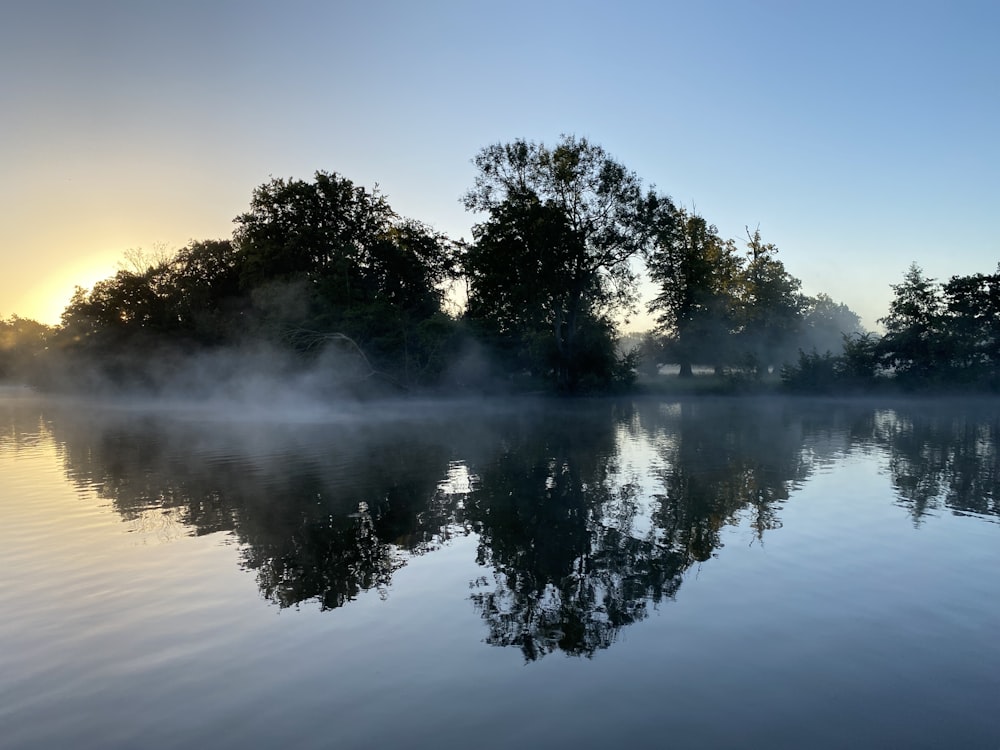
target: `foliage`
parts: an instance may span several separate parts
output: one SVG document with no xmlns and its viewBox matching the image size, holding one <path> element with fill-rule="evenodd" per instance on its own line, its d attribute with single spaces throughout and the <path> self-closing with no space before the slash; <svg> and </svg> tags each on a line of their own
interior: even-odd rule
<svg viewBox="0 0 1000 750">
<path fill-rule="evenodd" d="M 759 229 L 748 234 L 747 257 L 738 294 L 739 299 L 737 348 L 742 359 L 749 363 L 758 378 L 770 368 L 778 366 L 792 356 L 802 317 L 803 299 L 799 292 L 801 282 L 787 272 L 783 264 L 777 257 L 778 250 L 775 245 L 763 242 Z"/>
<path fill-rule="evenodd" d="M 791 275 L 777 257 L 777 247 L 762 240 L 759 230 L 748 235 L 746 258 L 737 255 L 734 241 L 721 239 L 716 228 L 699 216 L 676 210 L 673 220 L 658 223 L 655 246 L 646 259 L 651 279 L 658 284 L 658 293 L 649 306 L 657 315 L 657 332 L 670 338 L 665 348 L 680 366 L 680 376 L 691 376 L 693 363 L 712 364 L 719 375 L 728 370 L 731 378 L 760 380 L 765 373 L 789 363 L 798 350 L 839 353 L 843 335 L 860 331 L 860 318 L 848 308 L 823 294 L 811 299 L 800 294 L 800 281 Z"/>
<path fill-rule="evenodd" d="M 742 266 L 732 242 L 721 239 L 715 226 L 709 224 L 701 217 L 680 210 L 658 223 L 654 247 L 646 259 L 649 276 L 659 287 L 659 293 L 649 304 L 650 312 L 657 312 L 657 330 L 674 338 L 672 350 L 680 365 L 680 376 L 691 377 L 693 362 L 711 362 L 720 366 L 728 358 L 737 305 L 735 295 Z"/>
<path fill-rule="evenodd" d="M 694 364 L 712 365 L 732 389 L 757 388 L 765 374 L 780 371 L 787 388 L 802 390 L 852 389 L 894 383 L 904 388 L 955 386 L 1000 390 L 1000 272 L 952 277 L 945 285 L 926 277 L 915 263 L 896 285 L 881 339 L 863 331 L 857 314 L 823 293 L 808 298 L 759 230 L 748 232 L 745 255 L 702 216 L 677 208 L 669 197 L 644 189 L 638 177 L 585 138 L 563 135 L 554 146 L 521 140 L 487 146 L 475 157 L 476 181 L 463 198 L 466 209 L 480 213 L 471 244 L 456 243 L 422 223 L 397 216 L 377 187 L 368 190 L 333 172 L 316 172 L 312 180 L 272 179 L 254 190 L 248 210 L 236 217 L 233 239 L 194 241 L 175 253 L 128 251 L 118 272 L 88 289 L 76 288 L 56 331 L 16 317 L 0 323 L 0 377 L 41 378 L 60 370 L 83 383 L 76 365 L 89 360 L 111 385 L 162 383 L 186 356 L 233 347 L 276 351 L 295 367 L 319 366 L 342 378 L 374 376 L 402 387 L 496 386 L 491 367 L 508 383 L 528 389 L 545 385 L 567 393 L 604 390 L 633 382 L 638 372 L 656 378 L 661 363 L 678 362 L 681 376 L 692 376 Z M 658 290 L 648 309 L 656 315 L 656 328 L 632 347 L 620 346 L 615 322 L 635 309 L 639 258 Z M 444 289 L 458 278 L 467 288 L 464 310 Z"/>
<path fill-rule="evenodd" d="M 448 240 L 419 222 L 398 218 L 378 190 L 369 191 L 334 173 L 317 172 L 313 181 L 275 179 L 259 187 L 253 194 L 250 211 L 237 217 L 234 241 L 241 259 L 241 286 L 251 291 L 256 323 L 265 330 L 300 328 L 345 334 L 358 341 L 378 367 L 393 372 L 405 382 L 416 382 L 441 342 L 427 340 L 426 321 L 441 313 L 444 281 L 451 276 L 454 252 Z"/>
<path fill-rule="evenodd" d="M 836 302 L 827 294 L 821 293 L 813 297 L 803 297 L 802 318 L 800 328 L 800 349 L 814 349 L 819 352 L 829 352 L 835 354 L 843 348 L 845 336 L 864 333 L 859 316 L 845 304 Z"/>
<path fill-rule="evenodd" d="M 520 140 L 483 149 L 474 161 L 478 171 L 474 187 L 464 198 L 466 209 L 487 212 L 487 218 L 474 229 L 475 240 L 463 260 L 469 288 L 468 318 L 481 329 L 512 371 L 522 369 L 548 375 L 559 390 L 575 392 L 589 383 L 607 383 L 615 369 L 612 313 L 632 308 L 636 293 L 636 277 L 629 262 L 646 247 L 650 233 L 647 219 L 650 197 L 643 195 L 639 179 L 588 140 L 566 136 L 553 148 Z"/>
<path fill-rule="evenodd" d="M 894 293 L 887 316 L 880 319 L 886 331 L 879 348 L 882 366 L 893 372 L 898 381 L 912 385 L 928 384 L 940 375 L 946 365 L 946 327 L 945 309 L 940 286 L 934 279 L 927 278 L 920 267 L 914 262 L 907 271 L 901 283 L 892 285 Z"/>
<path fill-rule="evenodd" d="M 234 240 L 193 242 L 172 256 L 161 252 L 152 258 L 131 250 L 119 272 L 88 290 L 77 288 L 63 315 L 59 339 L 61 354 L 73 361 L 89 357 L 114 383 L 162 381 L 163 372 L 148 373 L 157 355 L 200 347 L 267 345 L 312 356 L 295 345 L 296 330 L 343 335 L 358 343 L 377 368 L 403 384 L 421 383 L 445 369 L 440 354 L 455 333 L 454 327 L 432 323 L 441 316 L 444 281 L 452 274 L 453 250 L 448 240 L 418 222 L 398 218 L 378 191 L 368 191 L 335 174 L 317 172 L 314 182 L 273 180 L 255 190 L 249 211 L 237 217 Z"/>
<path fill-rule="evenodd" d="M 0 319 L 0 381 L 25 381 L 31 379 L 40 365 L 41 360 L 53 335 L 54 331 L 51 327 L 30 319 L 13 315 L 7 319 Z"/>
<path fill-rule="evenodd" d="M 879 364 L 894 375 L 896 381 L 906 388 L 973 388 L 995 390 L 1000 386 L 1000 273 L 952 277 L 945 285 L 926 277 L 921 268 L 913 263 L 905 274 L 902 282 L 893 286 L 894 294 L 888 315 L 881 320 L 887 331 L 878 347 Z"/>
<path fill-rule="evenodd" d="M 964 277 L 954 276 L 944 286 L 942 290 L 947 329 L 947 347 L 952 370 L 958 372 L 961 380 L 994 388 L 1000 376 L 1000 268 L 997 273 L 988 275 L 980 274 Z"/>
</svg>

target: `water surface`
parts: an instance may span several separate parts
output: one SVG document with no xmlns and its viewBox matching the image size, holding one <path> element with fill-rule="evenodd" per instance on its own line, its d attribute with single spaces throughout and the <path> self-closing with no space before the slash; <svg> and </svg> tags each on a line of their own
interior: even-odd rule
<svg viewBox="0 0 1000 750">
<path fill-rule="evenodd" d="M 990 402 L 894 404 L 747 400 L 693 401 L 438 402 L 287 408 L 72 403 L 9 390 L 0 394 L 0 715 L 5 748 L 226 747 L 528 746 L 593 747 L 639 743 L 681 747 L 999 747 L 1000 570 L 1000 408 Z"/>
</svg>

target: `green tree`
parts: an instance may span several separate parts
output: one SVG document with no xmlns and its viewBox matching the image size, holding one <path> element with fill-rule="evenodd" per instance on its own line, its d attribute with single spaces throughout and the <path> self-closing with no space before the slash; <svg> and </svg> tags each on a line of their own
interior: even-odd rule
<svg viewBox="0 0 1000 750">
<path fill-rule="evenodd" d="M 926 383 L 938 375 L 947 356 L 945 341 L 945 310 L 940 286 L 936 280 L 927 277 L 917 263 L 912 263 L 900 284 L 891 285 L 894 293 L 887 316 L 880 319 L 886 331 L 879 345 L 879 353 L 883 366 L 895 372 L 897 379 L 909 384 Z"/>
<path fill-rule="evenodd" d="M 679 211 L 659 224 L 654 246 L 646 259 L 649 276 L 659 287 L 659 292 L 649 305 L 650 312 L 657 313 L 658 330 L 673 338 L 672 352 L 679 361 L 681 377 L 691 377 L 694 361 L 715 363 L 718 368 L 727 358 L 735 308 L 735 291 L 741 265 L 732 242 L 721 239 L 715 226 L 708 224 L 703 217 Z"/>
<path fill-rule="evenodd" d="M 587 379 L 589 365 L 614 363 L 613 313 L 632 308 L 636 298 L 636 276 L 630 262 L 649 244 L 652 195 L 644 195 L 638 177 L 586 139 L 564 136 L 554 148 L 522 140 L 485 147 L 474 160 L 478 172 L 473 189 L 463 197 L 467 210 L 486 212 L 488 218 L 475 228 L 475 241 L 464 261 L 469 285 L 469 317 L 474 321 L 488 321 L 502 348 L 518 351 L 517 361 L 548 362 L 558 389 L 577 391 Z"/>
<path fill-rule="evenodd" d="M 451 273 L 455 253 L 448 239 L 418 222 L 401 219 L 377 190 L 370 191 L 335 173 L 317 172 L 313 181 L 275 179 L 255 189 L 249 211 L 237 217 L 234 241 L 241 258 L 241 286 L 252 295 L 258 324 L 268 331 L 310 330 L 322 334 L 335 332 L 352 337 L 377 365 L 407 377 L 411 358 L 420 364 L 415 371 L 425 371 L 426 357 L 419 345 L 427 339 L 416 330 L 429 318 L 441 314 L 442 286 Z"/>
<path fill-rule="evenodd" d="M 739 345 L 743 359 L 751 366 L 758 377 L 793 357 L 796 351 L 795 343 L 801 324 L 803 299 L 800 293 L 801 282 L 786 271 L 783 263 L 777 257 L 778 250 L 775 245 L 763 242 L 759 229 L 748 234 L 747 257 L 740 290 Z"/>
<path fill-rule="evenodd" d="M 988 275 L 953 276 L 942 288 L 942 300 L 946 310 L 948 346 L 952 364 L 961 374 L 963 379 L 991 385 L 996 383 L 1000 366 L 1000 268 L 997 273 Z"/>
</svg>

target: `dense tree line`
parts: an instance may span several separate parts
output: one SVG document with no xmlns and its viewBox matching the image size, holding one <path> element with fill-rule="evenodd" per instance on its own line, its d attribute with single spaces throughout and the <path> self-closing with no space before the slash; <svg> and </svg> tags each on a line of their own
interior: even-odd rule
<svg viewBox="0 0 1000 750">
<path fill-rule="evenodd" d="M 958 389 L 995 390 L 1000 386 L 1000 273 L 954 276 L 944 283 L 927 277 L 918 265 L 912 264 L 900 282 L 892 285 L 893 295 L 887 315 L 879 320 L 885 331 L 881 338 L 871 334 L 847 337 L 840 353 L 800 353 L 798 361 L 785 367 L 784 378 L 790 387 L 802 390 L 842 390 L 846 388 Z"/>
<path fill-rule="evenodd" d="M 0 381 L 29 381 L 35 378 L 44 365 L 44 357 L 49 342 L 55 332 L 52 328 L 33 320 L 14 315 L 7 319 L 0 319 Z"/>
<path fill-rule="evenodd" d="M 317 172 L 312 180 L 273 179 L 254 190 L 248 210 L 236 217 L 232 238 L 193 242 L 174 254 L 129 252 L 117 273 L 88 290 L 77 288 L 55 330 L 16 318 L 0 322 L 0 375 L 80 386 L 84 370 L 114 387 L 157 388 L 170 381 L 193 354 L 255 347 L 282 361 L 278 374 L 317 364 L 332 382 L 346 388 L 479 387 L 592 391 L 629 383 L 640 370 L 654 377 L 663 363 L 678 363 L 680 377 L 691 377 L 697 364 L 726 377 L 753 381 L 780 370 L 789 388 L 819 389 L 893 382 L 908 386 L 953 382 L 992 386 L 1000 357 L 998 275 L 958 277 L 939 285 L 914 266 L 897 286 L 881 338 L 863 332 L 857 314 L 824 294 L 808 297 L 758 230 L 749 230 L 742 244 L 724 237 L 705 218 L 683 209 L 587 139 L 564 136 L 553 146 L 521 140 L 486 147 L 475 157 L 476 179 L 462 201 L 478 218 L 471 243 L 455 242 L 418 221 L 398 216 L 383 195 L 335 173 Z M 649 309 L 656 326 L 636 347 L 621 347 L 615 321 L 637 311 L 638 282 L 642 268 L 656 287 Z"/>
<path fill-rule="evenodd" d="M 774 245 L 763 241 L 759 230 L 748 232 L 745 254 L 741 254 L 734 240 L 724 240 L 704 218 L 678 210 L 658 233 L 646 260 L 650 278 L 658 284 L 659 294 L 649 303 L 650 311 L 657 314 L 659 341 L 648 342 L 646 348 L 652 358 L 678 363 L 681 377 L 692 376 L 692 364 L 712 365 L 716 372 L 741 371 L 758 378 L 792 358 L 799 349 L 838 351 L 842 345 L 842 335 L 861 331 L 860 318 L 848 308 L 823 294 L 811 298 L 800 293 L 801 282 L 786 270 Z"/>
<path fill-rule="evenodd" d="M 224 346 L 245 347 L 264 344 L 290 356 L 293 367 L 334 348 L 341 354 L 332 365 L 346 381 L 379 380 L 396 388 L 431 382 L 447 362 L 443 353 L 454 336 L 455 322 L 441 311 L 445 281 L 453 275 L 455 255 L 451 242 L 420 223 L 400 218 L 377 191 L 369 191 L 338 175 L 318 172 L 313 181 L 275 179 L 255 189 L 249 210 L 236 218 L 232 240 L 193 242 L 172 257 L 132 256 L 130 264 L 89 291 L 78 288 L 64 313 L 58 339 L 63 354 L 88 356 L 102 365 L 103 375 L 128 385 L 158 382 L 144 361 L 154 352 L 157 371 L 175 356 Z"/>
</svg>

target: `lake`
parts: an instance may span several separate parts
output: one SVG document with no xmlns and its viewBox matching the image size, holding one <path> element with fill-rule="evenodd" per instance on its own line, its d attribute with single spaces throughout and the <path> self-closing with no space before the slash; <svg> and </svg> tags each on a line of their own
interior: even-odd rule
<svg viewBox="0 0 1000 750">
<path fill-rule="evenodd" d="M 268 404 L 86 402 L 0 390 L 0 745 L 12 748 L 605 747 L 631 745 L 690 748 L 1000 747 L 1000 401 L 610 400 L 418 401 L 320 406 L 279 398 Z"/>
</svg>

